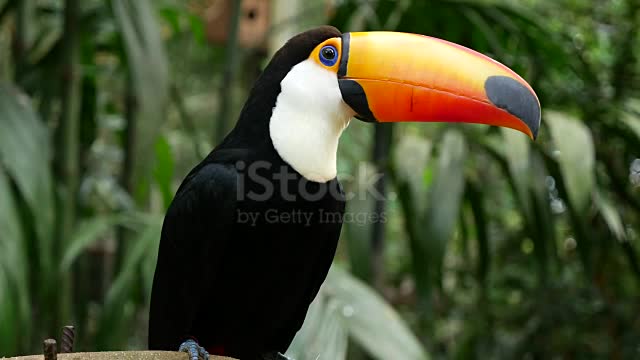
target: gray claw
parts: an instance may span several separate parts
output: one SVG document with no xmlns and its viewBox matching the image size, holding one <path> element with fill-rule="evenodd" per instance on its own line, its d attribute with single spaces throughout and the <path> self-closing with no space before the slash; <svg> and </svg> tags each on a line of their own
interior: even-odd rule
<svg viewBox="0 0 640 360">
<path fill-rule="evenodd" d="M 199 346 L 197 342 L 192 339 L 188 339 L 181 344 L 179 348 L 179 352 L 186 352 L 189 356 L 191 360 L 209 360 L 209 355 L 207 351 L 203 347 Z"/>
</svg>

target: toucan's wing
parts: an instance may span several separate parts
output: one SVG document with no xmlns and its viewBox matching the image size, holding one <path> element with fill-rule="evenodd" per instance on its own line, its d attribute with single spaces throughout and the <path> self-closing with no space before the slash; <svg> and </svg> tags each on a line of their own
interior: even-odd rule
<svg viewBox="0 0 640 360">
<path fill-rule="evenodd" d="M 219 265 L 226 245 L 232 238 L 231 230 L 235 216 L 237 172 L 231 165 L 210 163 L 196 167 L 183 183 L 177 193 L 165 216 L 151 298 L 149 325 L 149 349 L 176 350 L 187 337 L 192 336 L 194 321 L 203 301 L 206 301 L 207 286 L 214 286 L 216 269 Z M 201 283 L 206 278 L 207 284 Z"/>
<path fill-rule="evenodd" d="M 307 287 L 305 297 L 301 299 L 301 303 L 292 309 L 293 313 L 292 322 L 287 324 L 281 329 L 282 335 L 281 352 L 285 352 L 302 326 L 306 317 L 309 307 L 317 295 L 328 274 L 336 252 L 342 224 L 337 222 L 336 226 L 327 227 L 324 236 L 326 240 L 322 249 L 317 252 L 314 269 L 307 280 L 306 285 Z M 345 201 L 339 201 L 331 211 L 335 213 L 339 213 L 341 218 L 344 216 L 345 206 Z M 342 199 L 345 195 L 342 186 L 338 183 L 338 190 Z"/>
</svg>

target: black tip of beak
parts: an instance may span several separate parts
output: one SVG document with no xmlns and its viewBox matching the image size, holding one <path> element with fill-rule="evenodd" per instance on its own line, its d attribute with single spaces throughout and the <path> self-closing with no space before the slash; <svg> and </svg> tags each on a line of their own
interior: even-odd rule
<svg viewBox="0 0 640 360">
<path fill-rule="evenodd" d="M 530 129 L 534 139 L 536 138 L 539 130 L 541 112 L 540 105 L 535 95 L 526 87 L 515 79 L 504 76 L 490 76 L 485 82 L 485 90 L 488 98 L 495 106 L 503 109 L 523 121 Z"/>
</svg>

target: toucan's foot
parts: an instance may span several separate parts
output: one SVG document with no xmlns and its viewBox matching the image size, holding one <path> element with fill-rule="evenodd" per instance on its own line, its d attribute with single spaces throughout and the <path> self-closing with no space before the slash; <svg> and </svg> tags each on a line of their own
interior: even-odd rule
<svg viewBox="0 0 640 360">
<path fill-rule="evenodd" d="M 192 339 L 188 339 L 181 344 L 178 351 L 188 353 L 190 360 L 209 360 L 209 355 L 207 351 L 203 347 L 199 346 L 197 342 Z"/>
<path fill-rule="evenodd" d="M 278 352 L 269 352 L 271 353 L 266 353 L 262 355 L 262 360 L 292 360 L 292 359 Z"/>
</svg>

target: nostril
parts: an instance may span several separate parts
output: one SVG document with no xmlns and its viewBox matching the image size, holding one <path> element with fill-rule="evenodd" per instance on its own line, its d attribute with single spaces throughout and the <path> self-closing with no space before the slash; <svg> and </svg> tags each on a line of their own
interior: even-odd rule
<svg viewBox="0 0 640 360">
<path fill-rule="evenodd" d="M 495 106 L 505 110 L 511 114 L 517 117 L 527 125 L 535 138 L 539 130 L 541 110 L 536 97 L 529 89 L 515 79 L 504 76 L 490 76 L 485 82 L 485 91 L 489 99 Z"/>
</svg>

